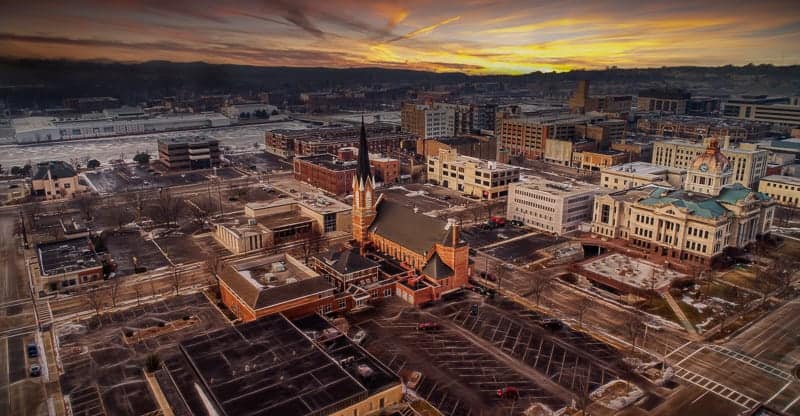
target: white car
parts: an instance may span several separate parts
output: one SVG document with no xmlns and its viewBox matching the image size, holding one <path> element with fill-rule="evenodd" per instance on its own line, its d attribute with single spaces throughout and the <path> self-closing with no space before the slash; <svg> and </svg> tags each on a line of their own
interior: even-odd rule
<svg viewBox="0 0 800 416">
<path fill-rule="evenodd" d="M 362 330 L 359 330 L 352 338 L 353 342 L 360 345 L 366 337 L 366 332 Z"/>
</svg>

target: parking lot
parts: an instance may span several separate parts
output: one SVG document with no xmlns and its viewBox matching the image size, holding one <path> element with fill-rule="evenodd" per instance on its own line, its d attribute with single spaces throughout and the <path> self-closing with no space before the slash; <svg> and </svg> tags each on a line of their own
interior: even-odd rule
<svg viewBox="0 0 800 416">
<path fill-rule="evenodd" d="M 476 225 L 465 227 L 462 232 L 462 236 L 468 243 L 470 247 L 478 249 L 487 245 L 493 244 L 524 235 L 531 232 L 532 230 L 507 224 L 505 226 L 493 229 L 483 229 L 482 225 Z"/>
<path fill-rule="evenodd" d="M 566 242 L 567 239 L 544 234 L 532 234 L 523 238 L 494 246 L 484 251 L 488 254 L 504 261 L 522 265 L 536 261 L 542 257 L 537 251 L 548 247 Z"/>
<path fill-rule="evenodd" d="M 543 317 L 520 308 L 511 302 L 501 301 L 486 303 L 482 297 L 470 292 L 460 301 L 442 304 L 419 310 L 394 299 L 388 300 L 377 310 L 355 316 L 357 327 L 367 332 L 366 348 L 397 372 L 406 375 L 414 370 L 422 373 L 422 379 L 416 389 L 417 393 L 446 414 L 455 415 L 498 414 L 520 414 L 537 402 L 556 410 L 588 391 L 626 374 L 618 351 L 581 333 L 573 331 L 566 327 L 554 330 L 544 329 L 542 323 Z M 497 390 L 507 386 L 516 387 L 520 391 L 519 400 L 497 398 Z M 424 332 L 417 330 L 419 322 L 435 322 L 440 324 L 440 329 Z M 476 315 L 471 314 L 472 304 L 480 305 Z M 625 375 L 638 383 L 643 381 L 639 378 Z"/>
<path fill-rule="evenodd" d="M 473 201 L 462 197 L 460 193 L 449 189 L 437 186 L 418 184 L 405 184 L 403 185 L 391 186 L 383 188 L 378 191 L 386 198 L 411 208 L 418 208 L 420 212 L 424 213 L 452 208 L 458 206 L 463 206 L 476 203 Z"/>
<path fill-rule="evenodd" d="M 160 172 L 137 165 L 113 166 L 112 167 L 85 173 L 86 177 L 97 192 L 101 194 L 110 194 L 119 192 L 162 188 L 195 184 L 205 182 L 214 174 L 224 179 L 234 179 L 243 175 L 232 168 L 221 168 L 214 170 L 197 170 L 181 172 Z"/>
<path fill-rule="evenodd" d="M 232 154 L 225 155 L 225 158 L 237 167 L 261 173 L 270 173 L 274 171 L 285 170 L 292 170 L 292 164 L 289 162 L 277 156 L 263 152 L 252 152 L 254 153 Z"/>
<path fill-rule="evenodd" d="M 221 328 L 228 324 L 227 319 L 201 294 L 175 297 L 129 309 L 93 317 L 82 322 L 65 324 L 55 329 L 59 347 L 59 354 L 63 367 L 63 373 L 60 378 L 61 390 L 69 400 L 74 415 L 140 415 L 157 411 L 158 407 L 144 379 L 143 366 L 147 354 L 157 353 L 162 360 L 179 353 L 176 343 L 183 338 Z"/>
</svg>

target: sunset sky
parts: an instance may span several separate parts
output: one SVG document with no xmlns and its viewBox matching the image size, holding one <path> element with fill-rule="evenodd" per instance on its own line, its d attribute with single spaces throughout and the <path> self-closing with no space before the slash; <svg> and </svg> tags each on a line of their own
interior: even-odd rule
<svg viewBox="0 0 800 416">
<path fill-rule="evenodd" d="M 61 58 L 79 59 L 199 61 L 267 66 L 390 67 L 485 74 L 505 74 L 613 67 L 649 67 L 687 65 L 715 66 L 728 64 L 767 63 L 779 65 L 800 64 L 800 1 L 680 1 L 600 1 L 442 0 L 436 1 L 280 0 L 276 1 L 168 0 L 72 0 L 66 1 L 0 0 L 0 55 L 18 57 Z"/>
</svg>

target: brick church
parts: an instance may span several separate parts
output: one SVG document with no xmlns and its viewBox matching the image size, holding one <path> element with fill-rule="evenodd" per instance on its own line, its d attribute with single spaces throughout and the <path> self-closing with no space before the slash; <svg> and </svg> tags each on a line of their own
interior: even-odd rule
<svg viewBox="0 0 800 416">
<path fill-rule="evenodd" d="M 362 120 L 357 169 L 353 181 L 352 229 L 354 238 L 362 256 L 368 251 L 397 260 L 405 271 L 397 281 L 394 294 L 410 303 L 419 304 L 439 299 L 444 294 L 458 290 L 468 285 L 469 267 L 469 246 L 461 238 L 458 223 L 453 219 L 446 221 L 420 214 L 405 206 L 376 195 L 374 178 L 371 172 L 365 127 Z"/>
</svg>

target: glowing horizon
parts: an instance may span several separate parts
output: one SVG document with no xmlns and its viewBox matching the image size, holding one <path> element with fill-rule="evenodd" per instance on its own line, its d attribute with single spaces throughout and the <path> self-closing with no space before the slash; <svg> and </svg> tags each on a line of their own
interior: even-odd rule
<svg viewBox="0 0 800 416">
<path fill-rule="evenodd" d="M 670 66 L 710 66 L 755 64 L 800 65 L 800 4 L 795 1 L 768 1 L 757 4 L 741 1 L 670 2 L 641 4 L 626 0 L 568 3 L 517 0 L 409 1 L 404 2 L 343 0 L 315 1 L 266 1 L 246 0 L 227 3 L 208 0 L 185 1 L 79 0 L 68 2 L 35 0 L 0 4 L 0 55 L 23 58 L 97 59 L 139 63 L 154 60 L 272 66 L 327 67 L 373 67 L 400 68 L 474 74 L 517 74 L 612 67 L 639 68 Z"/>
</svg>

